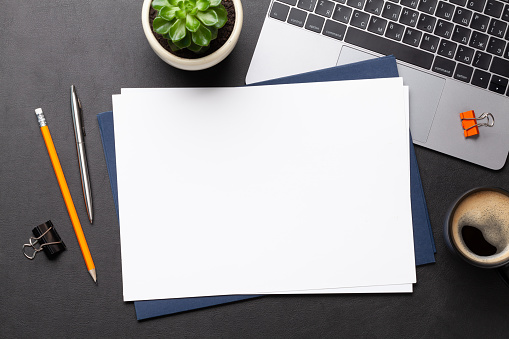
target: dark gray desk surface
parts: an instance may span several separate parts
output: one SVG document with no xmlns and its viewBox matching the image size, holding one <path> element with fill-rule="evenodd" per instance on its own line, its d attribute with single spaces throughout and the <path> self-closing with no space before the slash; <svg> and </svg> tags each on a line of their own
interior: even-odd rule
<svg viewBox="0 0 509 339">
<path fill-rule="evenodd" d="M 437 248 L 436 264 L 418 267 L 414 294 L 398 295 L 273 296 L 139 322 L 135 318 L 134 305 L 122 301 L 121 266 L 119 232 L 96 116 L 100 112 L 111 110 L 111 95 L 127 87 L 242 86 L 270 0 L 244 0 L 244 25 L 239 43 L 231 55 L 219 65 L 206 71 L 191 73 L 175 69 L 162 62 L 150 49 L 141 29 L 140 16 L 142 1 L 77 1 L 49 0 L 5 1 L 0 4 L 0 338 L 41 337 L 45 338 L 146 337 L 366 337 L 414 338 L 506 337 L 509 332 L 509 290 L 493 271 L 483 271 L 456 260 L 445 248 L 442 233 L 442 223 L 449 204 L 464 191 L 475 186 L 492 185 L 509 189 L 509 168 L 492 171 L 422 148 L 416 149 Z M 97 268 L 99 282 L 97 287 L 88 276 L 34 113 L 36 107 L 43 108 Z M 76 84 L 84 109 L 95 216 L 94 225 L 88 224 L 82 196 L 69 104 L 69 87 Z M 33 261 L 23 258 L 21 247 L 31 234 L 31 228 L 51 218 L 69 249 L 55 261 L 50 261 L 42 254 Z"/>
</svg>

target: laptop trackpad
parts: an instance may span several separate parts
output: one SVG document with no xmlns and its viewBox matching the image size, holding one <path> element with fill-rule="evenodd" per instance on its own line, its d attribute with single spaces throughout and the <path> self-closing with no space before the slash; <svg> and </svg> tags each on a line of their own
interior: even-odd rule
<svg viewBox="0 0 509 339">
<path fill-rule="evenodd" d="M 425 143 L 427 139 L 441 96 L 445 84 L 445 80 L 441 78 L 398 63 L 398 70 L 399 74 L 403 79 L 405 85 L 409 86 L 410 98 L 410 126 L 413 140 Z M 337 65 L 341 65 L 354 62 L 375 58 L 374 55 L 345 46 L 343 46 Z"/>
<path fill-rule="evenodd" d="M 444 79 L 412 68 L 404 65 L 398 64 L 398 70 L 400 75 L 404 80 L 404 84 L 409 86 L 410 108 L 410 128 L 413 140 L 426 143 L 437 109 L 445 83 Z"/>
</svg>

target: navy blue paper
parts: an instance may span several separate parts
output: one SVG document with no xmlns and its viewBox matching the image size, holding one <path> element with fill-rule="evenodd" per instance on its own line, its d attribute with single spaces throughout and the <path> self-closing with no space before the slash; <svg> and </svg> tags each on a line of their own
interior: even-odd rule
<svg viewBox="0 0 509 339">
<path fill-rule="evenodd" d="M 398 75 L 395 59 L 390 56 L 347 65 L 339 66 L 264 82 L 257 85 L 330 81 L 397 77 Z M 434 243 L 416 157 L 413 145 L 410 138 L 411 197 L 414 237 L 415 254 L 416 266 L 434 262 Z M 219 296 L 141 301 L 134 302 L 138 321 L 139 320 L 212 306 L 259 297 L 252 295 L 233 295 L 231 296 Z M 113 197 L 118 216 L 118 198 L 113 119 L 112 111 L 98 114 L 98 119 L 108 171 Z"/>
</svg>

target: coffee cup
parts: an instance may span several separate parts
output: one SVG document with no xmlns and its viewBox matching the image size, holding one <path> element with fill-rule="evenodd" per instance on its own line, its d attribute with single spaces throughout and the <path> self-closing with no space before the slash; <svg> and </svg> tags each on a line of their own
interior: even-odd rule
<svg viewBox="0 0 509 339">
<path fill-rule="evenodd" d="M 496 269 L 504 281 L 509 285 L 509 192 L 499 188 L 489 187 L 479 187 L 466 192 L 453 204 L 448 213 L 445 221 L 444 232 L 446 244 L 452 252 L 470 264 L 481 268 Z"/>
</svg>

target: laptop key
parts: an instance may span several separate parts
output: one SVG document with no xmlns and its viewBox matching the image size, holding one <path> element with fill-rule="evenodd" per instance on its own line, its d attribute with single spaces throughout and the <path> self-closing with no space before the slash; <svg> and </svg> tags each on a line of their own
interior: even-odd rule
<svg viewBox="0 0 509 339">
<path fill-rule="evenodd" d="M 425 69 L 430 69 L 433 61 L 433 55 L 427 52 L 378 36 L 352 27 L 347 30 L 345 41 L 354 45 L 385 55 L 393 55 L 400 60 Z"/>
<path fill-rule="evenodd" d="M 366 29 L 369 21 L 369 14 L 356 10 L 355 9 L 350 22 L 351 25 L 357 27 L 357 28 Z"/>
<path fill-rule="evenodd" d="M 418 0 L 401 0 L 400 3 L 405 6 L 408 7 L 413 8 L 413 9 L 417 8 L 418 4 Z"/>
<path fill-rule="evenodd" d="M 415 27 L 416 24 L 418 20 L 418 16 L 419 16 L 418 12 L 407 8 L 403 8 L 400 18 L 399 22 L 407 26 L 414 27 Z"/>
<path fill-rule="evenodd" d="M 424 12 L 428 14 L 434 14 L 435 10 L 437 6 L 437 0 L 421 0 L 419 4 L 418 9 L 419 11 Z"/>
<path fill-rule="evenodd" d="M 490 82 L 489 86 L 489 90 L 500 94 L 505 94 L 506 90 L 508 86 L 508 79 L 495 75 L 493 75 Z"/>
<path fill-rule="evenodd" d="M 475 50 L 468 47 L 460 45 L 456 54 L 455 59 L 456 60 L 464 63 L 469 64 L 472 62 Z"/>
<path fill-rule="evenodd" d="M 309 11 L 313 11 L 315 7 L 317 0 L 298 0 L 298 2 L 297 7 L 301 8 L 301 9 Z"/>
<path fill-rule="evenodd" d="M 377 15 L 379 15 L 381 14 L 384 3 L 384 1 L 382 0 L 367 0 L 364 10 L 369 13 Z"/>
<path fill-rule="evenodd" d="M 334 7 L 334 3 L 330 1 L 326 0 L 319 0 L 315 10 L 315 13 L 326 17 L 329 18 L 331 17 Z"/>
<path fill-rule="evenodd" d="M 460 6 L 465 6 L 467 1 L 468 0 L 448 0 L 452 3 Z"/>
<path fill-rule="evenodd" d="M 442 1 L 440 1 L 436 12 L 435 15 L 443 19 L 450 20 L 452 19 L 454 11 L 454 6 L 446 2 Z"/>
<path fill-rule="evenodd" d="M 509 78 L 509 60 L 502 59 L 497 57 L 494 57 L 490 68 L 490 71 L 496 74 Z"/>
<path fill-rule="evenodd" d="M 439 38 L 435 36 L 428 34 L 424 34 L 420 47 L 420 48 L 433 53 L 437 50 L 439 42 Z"/>
<path fill-rule="evenodd" d="M 357 9 L 362 9 L 364 6 L 366 0 L 347 0 L 347 5 L 353 7 Z"/>
<path fill-rule="evenodd" d="M 417 28 L 429 33 L 433 32 L 435 26 L 436 20 L 436 18 L 432 16 L 422 13 L 421 14 L 419 20 L 417 24 Z"/>
<path fill-rule="evenodd" d="M 489 23 L 489 17 L 481 14 L 479 14 L 475 13 L 472 19 L 471 25 L 470 27 L 479 31 L 484 32 L 487 30 Z"/>
<path fill-rule="evenodd" d="M 389 23 L 386 32 L 385 36 L 391 39 L 398 41 L 402 40 L 405 27 L 402 25 L 396 23 L 390 22 Z"/>
<path fill-rule="evenodd" d="M 467 66 L 463 64 L 458 64 L 455 71 L 454 76 L 455 79 L 468 83 L 470 83 L 471 77 L 473 72 L 473 68 L 469 66 Z"/>
<path fill-rule="evenodd" d="M 476 86 L 483 88 L 487 88 L 489 83 L 490 78 L 490 74 L 481 70 L 477 69 L 475 69 L 472 79 L 471 83 Z"/>
<path fill-rule="evenodd" d="M 487 35 L 474 31 L 470 40 L 469 46 L 481 50 L 485 50 L 488 40 L 488 35 Z"/>
<path fill-rule="evenodd" d="M 439 19 L 434 32 L 437 35 L 444 38 L 450 38 L 452 34 L 454 25 L 451 23 L 441 19 Z"/>
<path fill-rule="evenodd" d="M 352 9 L 348 7 L 341 5 L 336 5 L 334 12 L 332 17 L 333 19 L 343 23 L 349 23 L 352 12 Z"/>
<path fill-rule="evenodd" d="M 343 40 L 346 30 L 347 26 L 345 25 L 332 20 L 326 20 L 325 26 L 324 26 L 323 30 L 323 34 L 330 37 L 334 38 L 338 40 Z"/>
<path fill-rule="evenodd" d="M 458 7 L 457 7 L 454 14 L 453 18 L 453 22 L 465 26 L 469 26 L 470 24 L 473 13 L 472 11 Z"/>
<path fill-rule="evenodd" d="M 375 16 L 371 16 L 370 21 L 368 25 L 368 31 L 369 31 L 376 34 L 383 35 L 387 24 L 387 20 Z"/>
<path fill-rule="evenodd" d="M 473 66 L 478 67 L 485 70 L 488 70 L 492 57 L 491 55 L 478 51 L 474 54 Z"/>
<path fill-rule="evenodd" d="M 471 30 L 467 28 L 457 25 L 454 30 L 452 38 L 453 41 L 467 45 L 471 34 Z"/>
<path fill-rule="evenodd" d="M 442 39 L 439 46 L 438 50 L 438 54 L 445 57 L 452 59 L 454 56 L 457 46 L 457 44 L 448 40 Z"/>
<path fill-rule="evenodd" d="M 482 12 L 486 3 L 486 0 L 469 0 L 467 3 L 467 8 L 471 9 L 477 12 Z"/>
<path fill-rule="evenodd" d="M 412 46 L 417 47 L 418 47 L 422 36 L 422 32 L 418 30 L 411 28 L 406 28 L 406 30 L 403 38 L 403 42 Z"/>
<path fill-rule="evenodd" d="M 402 7 L 398 5 L 391 3 L 386 2 L 388 3 L 385 3 L 382 15 L 384 18 L 396 21 L 398 20 L 400 12 Z"/>
<path fill-rule="evenodd" d="M 440 74 L 448 76 L 452 76 L 455 68 L 456 64 L 454 61 L 437 56 L 434 63 L 433 64 L 432 71 L 433 71 Z"/>
<path fill-rule="evenodd" d="M 506 4 L 501 19 L 505 21 L 509 22 L 509 4 Z"/>
<path fill-rule="evenodd" d="M 322 17 L 313 14 L 309 14 L 305 26 L 306 29 L 319 33 L 321 32 L 324 24 L 325 19 Z"/>
<path fill-rule="evenodd" d="M 291 24 L 295 25 L 299 27 L 303 27 L 307 17 L 307 12 L 300 10 L 296 8 L 292 8 L 288 17 L 288 18 L 287 22 Z"/>
<path fill-rule="evenodd" d="M 282 4 L 278 2 L 274 2 L 271 9 L 270 13 L 270 17 L 283 21 L 286 21 L 290 7 L 286 5 Z"/>
<path fill-rule="evenodd" d="M 484 13 L 490 16 L 494 17 L 499 18 L 502 12 L 504 7 L 504 3 L 494 0 L 488 0 L 486 6 Z"/>
<path fill-rule="evenodd" d="M 493 19 L 492 18 L 488 31 L 488 33 L 499 38 L 503 38 L 507 27 L 507 23 L 504 22 L 499 20 Z"/>
<path fill-rule="evenodd" d="M 505 45 L 506 44 L 503 40 L 495 38 L 496 37 L 491 37 L 489 40 L 486 51 L 489 53 L 499 56 L 502 56 L 504 51 Z"/>
</svg>

